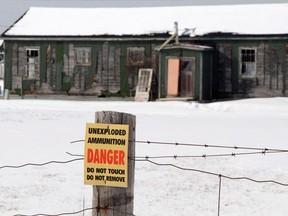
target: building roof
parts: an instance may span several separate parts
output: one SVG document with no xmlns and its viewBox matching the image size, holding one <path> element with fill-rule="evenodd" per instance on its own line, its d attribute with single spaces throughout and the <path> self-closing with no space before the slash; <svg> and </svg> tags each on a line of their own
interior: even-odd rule
<svg viewBox="0 0 288 216">
<path fill-rule="evenodd" d="M 199 36 L 213 32 L 226 32 L 240 34 L 266 35 L 273 34 L 288 34 L 288 28 L 287 22 L 288 18 L 288 2 L 281 4 L 260 4 L 238 5 L 196 6 L 147 7 L 131 8 L 48 8 L 32 7 L 1 36 L 13 36 L 71 36 L 75 37 L 82 36 L 107 36 L 111 35 L 116 36 L 133 35 L 131 36 L 144 35 L 152 35 L 165 33 L 174 31 L 173 27 L 174 22 L 178 22 L 179 30 L 179 35 Z"/>
</svg>

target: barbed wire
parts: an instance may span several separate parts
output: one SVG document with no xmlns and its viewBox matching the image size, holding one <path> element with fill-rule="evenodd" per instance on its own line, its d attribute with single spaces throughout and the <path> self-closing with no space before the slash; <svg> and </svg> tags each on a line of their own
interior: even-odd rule
<svg viewBox="0 0 288 216">
<path fill-rule="evenodd" d="M 189 171 L 201 173 L 209 175 L 211 175 L 228 179 L 233 180 L 246 180 L 251 181 L 257 183 L 271 183 L 287 187 L 288 185 L 288 183 L 283 183 L 278 181 L 272 180 L 259 180 L 253 179 L 249 177 L 233 177 L 226 175 L 221 174 L 207 171 L 198 169 L 188 168 L 181 167 L 174 164 L 164 163 L 158 163 L 154 161 L 152 161 L 148 159 L 143 160 L 139 160 L 135 159 L 134 161 L 139 162 L 148 162 L 155 165 L 160 166 L 169 166 L 185 171 Z"/>
<path fill-rule="evenodd" d="M 232 153 L 216 154 L 212 154 L 192 155 L 169 155 L 151 156 L 145 155 L 147 156 L 136 156 L 133 158 L 128 157 L 130 158 L 129 159 L 137 161 L 147 160 L 152 159 L 169 159 L 169 158 L 173 159 L 182 158 L 202 158 L 207 159 L 205 158 L 220 157 L 233 157 L 247 155 L 262 155 L 276 153 L 282 153 L 278 151 L 272 151 L 268 152 L 262 151 L 258 151 L 260 152 L 248 152 Z M 73 157 L 79 157 L 77 158 L 66 161 L 50 161 L 42 163 L 28 163 L 20 165 L 8 165 L 0 166 L 0 171 L 1 169 L 10 168 L 15 168 L 13 169 L 22 168 L 28 166 L 45 166 L 51 164 L 64 164 L 71 163 L 77 161 L 84 160 L 84 155 L 78 154 L 74 154 L 69 152 L 65 152 L 69 155 Z"/>
<path fill-rule="evenodd" d="M 171 158 L 175 159 L 180 158 L 205 158 L 203 159 L 214 157 L 232 157 L 248 155 L 262 155 L 276 153 L 283 153 L 281 152 L 275 151 L 277 152 L 269 152 L 262 151 L 258 152 L 250 152 L 232 153 L 215 154 L 211 154 L 193 155 L 171 155 L 153 156 L 135 156 L 135 159 L 167 159 Z"/>
<path fill-rule="evenodd" d="M 142 159 L 147 159 L 145 160 L 152 159 L 167 159 L 171 158 L 175 159 L 180 158 L 202 158 L 223 157 L 233 157 L 245 155 L 262 155 L 276 153 L 282 153 L 278 151 L 272 152 L 274 151 L 268 152 L 262 151 L 260 152 L 243 152 L 237 153 L 217 154 L 212 154 L 192 155 L 169 155 L 151 156 L 145 155 L 147 156 L 136 156 L 133 158 L 128 158 L 133 160 Z M 17 169 L 22 168 L 28 166 L 45 166 L 51 164 L 65 164 L 70 163 L 81 160 L 84 160 L 84 155 L 78 154 L 73 154 L 69 152 L 65 152 L 69 155 L 73 157 L 80 157 L 71 160 L 65 161 L 50 161 L 42 163 L 28 163 L 20 165 L 8 165 L 0 166 L 0 171 L 1 169 L 10 168 Z"/>
<path fill-rule="evenodd" d="M 184 146 L 195 147 L 214 148 L 222 148 L 226 149 L 245 150 L 258 150 L 267 152 L 268 151 L 275 151 L 284 152 L 288 152 L 288 150 L 286 149 L 265 148 L 253 147 L 235 146 L 216 145 L 211 144 L 207 144 L 189 143 L 172 142 L 158 141 L 142 141 L 138 140 L 138 141 L 135 140 L 134 142 L 142 144 L 146 144 L 163 145 L 167 145 Z"/>
<path fill-rule="evenodd" d="M 95 210 L 99 211 L 101 209 L 105 210 L 109 210 L 120 213 L 120 214 L 134 216 L 137 216 L 132 213 L 128 213 L 120 211 L 116 209 L 108 207 L 89 207 L 91 208 L 86 208 L 78 211 L 72 212 L 66 212 L 55 214 L 49 214 L 41 213 L 29 215 L 25 214 L 17 214 L 12 216 L 58 216 L 73 215 L 82 213 L 88 211 Z"/>
<path fill-rule="evenodd" d="M 130 141 L 128 142 L 133 142 L 141 144 L 158 145 L 169 145 L 178 146 L 195 147 L 214 148 L 230 149 L 241 150 L 255 150 L 262 151 L 266 153 L 269 151 L 280 152 L 287 152 L 288 154 L 288 149 L 278 149 L 274 148 L 258 147 L 254 147 L 236 146 L 237 145 L 232 146 L 220 145 L 208 144 L 190 143 L 173 142 L 159 141 L 152 141 L 146 140 L 148 141 L 138 140 Z M 76 140 L 70 142 L 71 144 L 79 142 L 85 142 L 85 140 Z"/>
<path fill-rule="evenodd" d="M 183 158 L 205 158 L 203 159 L 214 157 L 232 157 L 248 155 L 261 155 L 282 153 L 283 152 L 275 151 L 266 152 L 264 151 L 260 151 L 256 152 L 249 152 L 231 153 L 215 154 L 211 154 L 193 155 L 170 155 L 152 156 L 147 156 L 149 155 L 143 156 L 136 156 L 133 158 L 130 159 L 166 159 L 173 158 L 171 159 Z M 69 153 L 71 152 L 65 152 L 69 155 L 75 157 L 84 157 L 84 155 Z"/>
</svg>

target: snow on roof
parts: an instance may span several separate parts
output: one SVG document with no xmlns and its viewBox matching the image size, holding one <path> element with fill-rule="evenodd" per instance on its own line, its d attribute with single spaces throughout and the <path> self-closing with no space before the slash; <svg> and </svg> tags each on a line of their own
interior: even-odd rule
<svg viewBox="0 0 288 216">
<path fill-rule="evenodd" d="M 260 4 L 238 5 L 197 6 L 186 6 L 123 8 L 46 8 L 34 7 L 30 8 L 24 16 L 3 34 L 6 36 L 84 36 L 107 35 L 141 35 L 172 32 L 174 27 L 174 21 L 178 22 L 179 30 L 179 34 L 198 35 L 214 32 L 224 32 L 244 34 L 288 34 L 288 28 L 287 22 L 288 18 L 288 3 L 282 4 Z"/>
</svg>

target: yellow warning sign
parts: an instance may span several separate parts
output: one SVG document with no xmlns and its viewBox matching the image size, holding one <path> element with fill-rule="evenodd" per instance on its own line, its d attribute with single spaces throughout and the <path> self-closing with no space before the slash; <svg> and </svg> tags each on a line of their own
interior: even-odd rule
<svg viewBox="0 0 288 216">
<path fill-rule="evenodd" d="M 118 187 L 128 187 L 128 151 L 129 125 L 115 124 L 87 123 L 86 126 L 85 147 L 84 162 L 84 184 L 91 185 L 109 186 Z"/>
</svg>

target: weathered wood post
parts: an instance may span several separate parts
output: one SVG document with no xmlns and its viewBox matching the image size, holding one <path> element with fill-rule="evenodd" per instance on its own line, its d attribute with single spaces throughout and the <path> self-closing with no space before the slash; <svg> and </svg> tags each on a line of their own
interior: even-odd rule
<svg viewBox="0 0 288 216">
<path fill-rule="evenodd" d="M 117 112 L 107 111 L 103 111 L 99 112 L 96 112 L 95 123 L 116 124 L 124 124 L 129 125 L 129 136 L 128 155 L 128 188 L 117 187 L 97 186 L 93 185 L 93 195 L 92 206 L 96 208 L 92 212 L 92 216 L 118 216 L 129 215 L 133 214 L 134 196 L 134 181 L 135 161 L 129 159 L 130 158 L 135 158 L 135 137 L 136 117 L 131 114 Z"/>
</svg>

